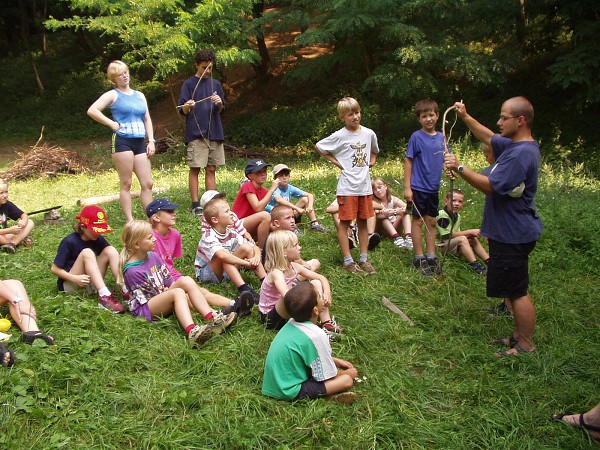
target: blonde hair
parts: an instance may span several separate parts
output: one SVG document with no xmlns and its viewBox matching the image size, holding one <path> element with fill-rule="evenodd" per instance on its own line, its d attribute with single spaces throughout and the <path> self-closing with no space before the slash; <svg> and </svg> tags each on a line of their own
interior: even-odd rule
<svg viewBox="0 0 600 450">
<path fill-rule="evenodd" d="M 291 261 L 288 261 L 285 254 L 286 250 L 298 241 L 297 237 L 294 232 L 286 230 L 278 230 L 269 234 L 265 244 L 265 261 L 264 265 L 266 272 L 270 272 L 275 269 L 283 271 L 287 270 L 290 266 Z"/>
<path fill-rule="evenodd" d="M 228 205 L 227 201 L 223 197 L 219 197 L 211 199 L 205 206 L 203 213 L 204 220 L 211 226 L 212 226 L 211 218 L 218 216 L 219 212 L 220 212 L 219 205 L 223 204 Z"/>
<path fill-rule="evenodd" d="M 0 186 L 2 185 L 6 185 L 8 189 L 8 182 L 1 178 L 0 179 Z"/>
<path fill-rule="evenodd" d="M 379 200 L 381 200 L 375 195 L 374 190 L 374 188 L 376 184 L 376 183 L 380 183 L 384 185 L 386 188 L 386 198 L 385 200 L 389 203 L 391 199 L 392 195 L 390 190 L 386 182 L 380 177 L 376 177 L 372 179 L 373 197 L 374 197 Z M 387 205 L 384 206 L 387 207 Z"/>
<path fill-rule="evenodd" d="M 123 271 L 126 263 L 132 254 L 132 250 L 136 244 L 143 240 L 147 235 L 152 233 L 152 227 L 148 221 L 138 220 L 133 220 L 125 225 L 121 234 L 121 239 L 124 245 L 124 249 L 120 252 L 119 261 L 119 273 L 116 281 L 119 285 L 123 285 L 124 281 L 123 276 Z"/>
<path fill-rule="evenodd" d="M 107 72 L 107 79 L 114 85 L 116 85 L 115 79 L 120 75 L 128 71 L 129 70 L 127 64 L 119 60 L 114 60 L 108 65 Z"/>
<path fill-rule="evenodd" d="M 360 106 L 357 100 L 351 97 L 344 97 L 339 101 L 337 106 L 338 114 L 340 118 L 344 117 L 347 113 L 352 112 L 360 112 Z"/>
</svg>

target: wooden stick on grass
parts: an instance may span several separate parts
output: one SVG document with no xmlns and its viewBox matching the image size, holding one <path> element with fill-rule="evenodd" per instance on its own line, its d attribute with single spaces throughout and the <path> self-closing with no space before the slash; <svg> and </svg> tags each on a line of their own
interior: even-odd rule
<svg viewBox="0 0 600 450">
<path fill-rule="evenodd" d="M 384 295 L 382 298 L 382 302 L 384 306 L 388 308 L 389 310 L 398 315 L 411 326 L 415 326 L 415 323 L 401 310 L 393 303 L 387 298 Z"/>
</svg>

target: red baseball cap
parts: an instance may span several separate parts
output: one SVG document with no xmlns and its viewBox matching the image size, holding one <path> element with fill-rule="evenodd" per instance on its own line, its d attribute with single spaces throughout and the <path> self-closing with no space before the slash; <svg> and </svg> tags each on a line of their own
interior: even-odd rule
<svg viewBox="0 0 600 450">
<path fill-rule="evenodd" d="M 104 234 L 113 232 L 113 230 L 107 222 L 106 213 L 103 209 L 95 205 L 90 205 L 84 207 L 81 211 L 80 215 L 76 216 L 76 218 L 80 223 L 84 225 L 94 234 Z"/>
</svg>

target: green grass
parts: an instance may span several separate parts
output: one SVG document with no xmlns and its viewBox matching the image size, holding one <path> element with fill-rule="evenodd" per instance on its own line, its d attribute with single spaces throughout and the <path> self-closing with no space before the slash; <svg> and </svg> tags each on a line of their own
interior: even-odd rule
<svg viewBox="0 0 600 450">
<path fill-rule="evenodd" d="M 42 225 L 36 215 L 35 246 L 12 255 L 0 254 L 0 278 L 21 278 L 37 308 L 41 327 L 56 338 L 55 347 L 27 346 L 14 338 L 10 343 L 18 359 L 12 370 L 0 369 L 0 447 L 38 448 L 277 448 L 399 448 L 522 449 L 587 448 L 590 444 L 585 434 L 550 421 L 550 414 L 567 409 L 580 412 L 598 403 L 599 317 L 597 278 L 600 249 L 596 215 L 600 183 L 576 167 L 566 170 L 543 166 L 537 202 L 546 229 L 531 258 L 531 290 L 538 314 L 536 355 L 497 360 L 490 339 L 509 334 L 513 324 L 509 317 L 491 317 L 486 309 L 498 300 L 485 298 L 484 279 L 472 273 L 464 262 L 449 256 L 443 279 L 427 279 L 410 269 L 411 254 L 398 249 L 387 239 L 370 255 L 379 274 L 365 279 L 342 272 L 341 257 L 334 235 L 306 232 L 301 238 L 304 257 L 318 257 L 333 289 L 333 312 L 347 334 L 332 347 L 339 357 L 352 361 L 366 381 L 354 385 L 359 399 L 347 407 L 319 400 L 289 404 L 261 396 L 263 362 L 274 334 L 261 326 L 256 313 L 199 349 L 190 347 L 174 317 L 151 324 L 128 315 L 114 316 L 98 309 L 93 297 L 60 295 L 49 269 L 60 240 L 70 232 L 78 198 L 117 193 L 118 183 L 115 171 L 10 184 L 11 199 L 26 211 L 61 204 L 66 225 Z M 200 236 L 198 222 L 188 213 L 187 170 L 180 153 L 154 158 L 155 187 L 168 189 L 164 195 L 181 205 L 177 225 L 184 238 L 184 257 L 177 265 L 182 272 L 192 276 L 195 247 Z M 334 197 L 337 173 L 333 166 L 313 155 L 291 158 L 269 155 L 269 163 L 285 162 L 292 167 L 292 183 L 315 193 L 319 217 L 327 226 L 334 227 L 323 210 Z M 231 159 L 218 174 L 219 187 L 233 200 L 245 161 Z M 460 181 L 455 182 L 467 193 L 463 227 L 479 226 L 484 198 Z M 373 171 L 401 193 L 402 158 L 381 159 Z M 117 201 L 103 205 L 116 232 L 108 239 L 118 248 L 123 221 Z M 412 328 L 381 305 L 381 296 L 387 296 L 417 323 Z M 464 145 L 457 149 L 468 166 L 483 168 L 483 158 Z M 231 297 L 236 293 L 233 285 L 215 286 L 214 290 Z M 258 280 L 247 277 L 256 289 Z M 138 201 L 136 215 L 143 217 Z"/>
</svg>

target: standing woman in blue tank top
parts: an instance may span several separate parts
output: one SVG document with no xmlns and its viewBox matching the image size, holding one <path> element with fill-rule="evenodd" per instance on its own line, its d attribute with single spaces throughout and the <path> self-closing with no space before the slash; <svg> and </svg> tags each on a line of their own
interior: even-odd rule
<svg viewBox="0 0 600 450">
<path fill-rule="evenodd" d="M 150 157 L 155 153 L 155 142 L 152 123 L 148 109 L 146 98 L 141 92 L 131 89 L 129 85 L 130 79 L 128 66 L 121 61 L 115 60 L 109 64 L 107 71 L 107 78 L 116 87 L 105 93 L 91 105 L 87 112 L 90 117 L 100 123 L 107 126 L 113 131 L 111 148 L 112 156 L 120 181 L 120 203 L 127 222 L 133 221 L 131 198 L 132 173 L 136 174 L 141 187 L 140 199 L 144 210 L 152 200 L 152 189 L 153 183 L 151 170 Z M 112 120 L 101 112 L 110 106 Z M 147 135 L 148 141 L 147 145 L 145 139 Z"/>
</svg>

